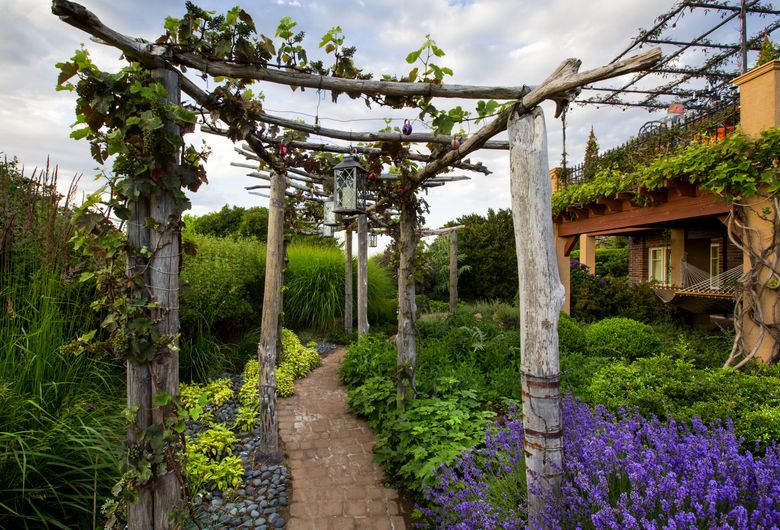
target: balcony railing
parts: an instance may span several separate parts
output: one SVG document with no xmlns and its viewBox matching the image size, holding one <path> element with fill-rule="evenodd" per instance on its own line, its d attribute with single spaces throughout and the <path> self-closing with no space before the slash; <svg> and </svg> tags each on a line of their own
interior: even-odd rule
<svg viewBox="0 0 780 530">
<path fill-rule="evenodd" d="M 647 164 L 661 153 L 666 153 L 688 144 L 693 141 L 709 140 L 720 140 L 735 129 L 740 119 L 738 104 L 733 100 L 701 112 L 689 113 L 679 119 L 671 119 L 668 114 L 666 119 L 648 122 L 640 129 L 640 134 L 622 145 L 600 154 L 595 161 L 589 164 L 581 163 L 558 171 L 559 186 L 582 183 L 591 179 L 602 169 L 615 167 L 627 173 L 642 164 Z"/>
</svg>

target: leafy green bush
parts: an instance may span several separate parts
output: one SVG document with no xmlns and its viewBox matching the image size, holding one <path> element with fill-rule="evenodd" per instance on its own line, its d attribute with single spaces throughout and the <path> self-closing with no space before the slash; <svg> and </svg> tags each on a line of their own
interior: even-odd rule
<svg viewBox="0 0 780 530">
<path fill-rule="evenodd" d="M 571 270 L 571 313 L 577 320 L 589 322 L 611 317 L 627 317 L 646 323 L 669 322 L 673 315 L 671 308 L 660 300 L 648 284 L 636 284 L 629 282 L 627 278 L 603 277 L 591 275 L 574 259 Z"/>
<path fill-rule="evenodd" d="M 590 355 L 598 357 L 608 357 L 625 358 L 631 360 L 642 357 L 649 357 L 661 352 L 661 341 L 651 326 L 626 318 L 609 318 L 591 325 L 586 331 L 587 348 Z"/>
<path fill-rule="evenodd" d="M 587 342 L 583 331 L 579 324 L 572 318 L 564 313 L 561 313 L 558 324 L 559 350 L 560 354 L 563 355 L 577 352 L 582 353 L 587 352 Z"/>
<path fill-rule="evenodd" d="M 435 393 L 430 397 L 421 396 L 410 402 L 403 411 L 395 409 L 395 385 L 388 377 L 376 376 L 368 379 L 366 383 L 350 392 L 349 405 L 355 413 L 369 417 L 370 423 L 377 433 L 378 441 L 374 449 L 376 460 L 381 463 L 390 477 L 412 494 L 420 493 L 423 483 L 429 483 L 433 476 L 432 471 L 442 464 L 449 464 L 463 451 L 473 446 L 483 435 L 488 421 L 494 417 L 494 412 L 482 410 L 475 391 L 462 388 L 459 381 L 452 378 L 441 378 L 437 381 Z"/>
<path fill-rule="evenodd" d="M 353 389 L 364 384 L 372 376 L 392 377 L 396 367 L 396 348 L 395 343 L 388 341 L 381 336 L 369 334 L 358 341 L 350 344 L 339 373 L 340 382 L 349 389 Z"/>
<path fill-rule="evenodd" d="M 630 362 L 623 360 L 605 366 L 596 372 L 590 385 L 588 399 L 594 403 L 602 404 L 614 411 L 622 407 L 638 407 L 643 415 L 653 414 L 663 419 L 688 420 L 695 416 L 700 417 L 705 423 L 732 418 L 736 433 L 745 436 L 749 448 L 756 441 L 765 443 L 770 440 L 780 440 L 780 429 L 776 420 L 780 415 L 780 378 L 777 374 L 723 369 L 697 369 L 689 361 L 663 355 Z"/>
<path fill-rule="evenodd" d="M 623 247 L 621 248 L 597 248 L 595 252 L 596 266 L 596 271 L 599 276 L 628 277 L 628 269 L 629 247 Z M 579 260 L 580 255 L 579 250 L 573 250 L 570 254 L 571 260 Z"/>
</svg>

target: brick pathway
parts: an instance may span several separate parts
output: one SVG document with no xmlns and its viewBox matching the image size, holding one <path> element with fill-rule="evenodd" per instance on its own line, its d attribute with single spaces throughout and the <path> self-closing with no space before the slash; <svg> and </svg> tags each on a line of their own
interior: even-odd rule
<svg viewBox="0 0 780 530">
<path fill-rule="evenodd" d="M 338 371 L 345 354 L 345 348 L 339 348 L 324 358 L 322 365 L 304 379 L 295 382 L 295 396 L 278 401 L 280 435 L 288 456 L 288 463 L 292 476 L 292 496 L 287 530 L 348 530 L 353 529 L 392 530 L 405 530 L 406 526 L 396 490 L 383 487 L 383 474 L 381 468 L 372 462 L 372 448 L 377 440 L 366 422 L 348 414 L 346 390 L 338 384 Z"/>
</svg>

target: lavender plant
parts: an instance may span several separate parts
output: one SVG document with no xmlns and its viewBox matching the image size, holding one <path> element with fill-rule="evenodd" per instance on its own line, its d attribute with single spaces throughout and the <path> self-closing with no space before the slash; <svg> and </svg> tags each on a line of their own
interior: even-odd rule
<svg viewBox="0 0 780 530">
<path fill-rule="evenodd" d="M 622 411 L 617 417 L 598 405 L 595 409 L 568 397 L 563 403 L 565 460 L 561 501 L 549 503 L 549 510 L 542 523 L 548 528 L 607 529 L 767 529 L 780 527 L 780 452 L 776 445 L 770 445 L 761 457 L 741 449 L 742 440 L 735 435 L 730 421 L 706 426 L 697 419 L 685 424 L 643 418 L 637 412 Z M 523 440 L 521 420 L 515 410 L 511 412 L 504 426 L 495 425 L 487 432 L 484 447 L 474 448 L 462 455 L 453 466 L 439 468 L 436 485 L 426 489 L 425 495 L 430 507 L 421 509 L 432 527 L 457 529 L 496 528 L 513 529 L 530 528 L 525 518 L 522 455 Z M 507 492 L 507 483 L 516 487 Z"/>
</svg>

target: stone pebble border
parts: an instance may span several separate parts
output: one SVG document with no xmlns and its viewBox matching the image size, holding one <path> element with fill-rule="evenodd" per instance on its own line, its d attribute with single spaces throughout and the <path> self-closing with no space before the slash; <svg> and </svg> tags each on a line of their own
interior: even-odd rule
<svg viewBox="0 0 780 530">
<path fill-rule="evenodd" d="M 240 456 L 244 468 L 243 485 L 235 491 L 224 494 L 218 490 L 206 493 L 195 498 L 196 514 L 204 529 L 267 530 L 285 528 L 289 514 L 290 485 L 291 479 L 290 471 L 286 465 L 269 465 L 256 461 L 255 455 L 261 432 L 259 427 L 252 432 L 239 435 L 239 443 L 235 446 L 233 454 Z M 233 423 L 240 404 L 237 399 L 238 391 L 243 383 L 243 374 L 224 373 L 217 376 L 231 378 L 234 396 L 213 413 L 216 421 L 229 425 Z M 336 348 L 336 344 L 318 343 L 316 348 L 319 354 L 324 357 Z M 185 434 L 190 435 L 203 430 L 207 427 L 196 424 L 192 430 L 187 430 Z"/>
</svg>

